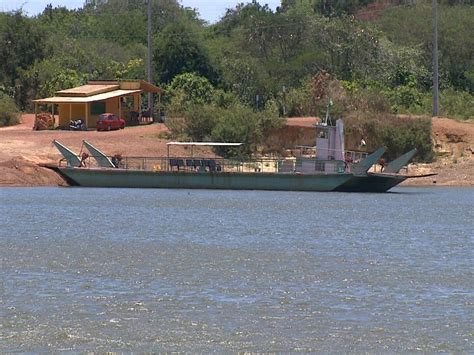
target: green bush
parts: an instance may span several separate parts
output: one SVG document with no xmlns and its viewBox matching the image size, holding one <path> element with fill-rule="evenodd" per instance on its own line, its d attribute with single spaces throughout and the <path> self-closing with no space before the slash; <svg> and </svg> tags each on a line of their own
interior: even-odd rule
<svg viewBox="0 0 474 355">
<path fill-rule="evenodd" d="M 171 83 L 166 88 L 166 93 L 171 97 L 175 96 L 178 93 L 183 93 L 185 96 L 185 103 L 203 104 L 211 101 L 213 94 L 214 88 L 207 78 L 198 75 L 194 73 L 183 73 L 175 76 Z"/>
<path fill-rule="evenodd" d="M 165 139 L 174 139 L 180 141 L 189 141 L 190 139 L 186 132 L 187 130 L 186 123 L 184 117 L 167 117 L 165 124 L 169 130 L 170 132 L 167 138 Z"/>
<path fill-rule="evenodd" d="M 460 91 L 452 89 L 445 89 L 440 94 L 440 114 L 447 117 L 461 119 L 463 120 L 474 119 L 474 95 L 473 95 L 466 91 Z"/>
<path fill-rule="evenodd" d="M 418 110 L 422 105 L 422 93 L 413 85 L 407 84 L 409 85 L 401 85 L 394 88 L 385 92 L 391 105 L 391 113 L 403 113 L 412 112 Z"/>
<path fill-rule="evenodd" d="M 189 105 L 187 102 L 187 96 L 181 89 L 177 92 L 173 93 L 173 95 L 166 94 L 165 98 L 164 103 L 167 119 L 170 118 L 182 117 L 186 109 Z"/>
<path fill-rule="evenodd" d="M 239 155 L 249 155 L 255 151 L 258 145 L 262 143 L 263 137 L 272 129 L 279 127 L 283 124 L 283 120 L 278 117 L 278 109 L 276 104 L 272 101 L 267 101 L 266 108 L 262 111 L 256 112 L 251 108 L 240 103 L 233 103 L 226 107 L 219 107 L 211 104 L 203 105 L 191 105 L 186 108 L 183 114 L 183 118 L 172 118 L 166 123 L 171 132 L 172 136 L 177 139 L 189 139 L 195 141 L 240 142 L 245 144 L 240 150 L 232 149 L 218 149 L 217 153 L 229 157 Z"/>
<path fill-rule="evenodd" d="M 316 108 L 313 101 L 312 96 L 310 89 L 308 85 L 304 85 L 297 88 L 291 88 L 285 96 L 282 101 L 285 106 L 285 111 L 289 117 L 293 117 L 312 116 L 316 114 Z"/>
<path fill-rule="evenodd" d="M 20 113 L 13 99 L 0 93 L 0 127 L 7 126 L 15 125 L 19 123 Z"/>
<path fill-rule="evenodd" d="M 472 95 L 466 91 L 461 91 L 450 88 L 443 90 L 439 92 L 439 115 L 441 116 L 463 120 L 470 120 L 474 119 L 474 95 Z M 433 108 L 433 98 L 431 92 L 427 92 L 420 95 L 419 104 L 413 105 L 398 112 L 402 113 L 431 116 Z"/>
<path fill-rule="evenodd" d="M 339 86 L 336 91 L 333 89 L 331 95 L 334 101 L 341 104 L 342 108 L 340 114 L 344 117 L 352 114 L 355 112 L 386 113 L 390 111 L 390 105 L 387 97 L 383 95 L 382 90 L 377 83 L 366 83 L 363 85 L 360 83 L 352 81 L 335 81 Z"/>
<path fill-rule="evenodd" d="M 186 110 L 184 115 L 185 129 L 185 133 L 194 141 L 209 141 L 214 140 L 211 133 L 219 118 L 226 110 L 210 105 L 192 105 Z"/>
<path fill-rule="evenodd" d="M 417 149 L 417 154 L 414 159 L 420 161 L 428 162 L 434 160 L 434 154 L 432 149 L 431 130 L 431 118 L 398 117 L 393 115 L 381 114 L 366 114 L 362 115 L 353 115 L 344 120 L 347 145 L 347 149 L 358 149 L 357 145 L 363 137 L 367 142 L 367 151 L 373 151 L 383 146 L 388 147 L 384 157 L 390 161 L 407 152 L 415 148 Z"/>
<path fill-rule="evenodd" d="M 231 92 L 227 92 L 221 89 L 215 89 L 212 98 L 212 104 L 218 107 L 224 108 L 228 108 L 237 103 L 238 99 L 235 94 Z"/>
<path fill-rule="evenodd" d="M 380 133 L 380 139 L 387 148 L 385 155 L 388 160 L 392 160 L 401 155 L 414 148 L 417 148 L 417 156 L 415 159 L 428 162 L 432 161 L 434 158 L 434 153 L 432 149 L 431 132 L 431 119 L 427 118 L 412 118 L 402 119 L 398 118 L 383 127 Z"/>
<path fill-rule="evenodd" d="M 262 130 L 259 124 L 258 115 L 250 108 L 241 104 L 238 104 L 229 109 L 220 110 L 219 115 L 216 119 L 216 122 L 211 131 L 211 136 L 213 141 L 222 142 L 239 142 L 244 143 L 244 145 L 239 152 L 244 155 L 250 155 L 256 148 L 256 146 L 262 138 Z M 222 149 L 218 152 L 227 156 L 235 156 L 238 152 L 234 149 Z"/>
</svg>

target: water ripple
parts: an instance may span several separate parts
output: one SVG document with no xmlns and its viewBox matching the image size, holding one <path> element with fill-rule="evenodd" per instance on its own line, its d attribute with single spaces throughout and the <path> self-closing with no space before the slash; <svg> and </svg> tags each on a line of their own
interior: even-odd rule
<svg viewBox="0 0 474 355">
<path fill-rule="evenodd" d="M 474 352 L 473 221 L 474 189 L 449 188 L 402 188 L 388 194 L 302 193 L 283 192 L 52 188 L 0 189 L 0 352 L 165 351 L 201 352 L 218 351 L 283 352 Z"/>
</svg>

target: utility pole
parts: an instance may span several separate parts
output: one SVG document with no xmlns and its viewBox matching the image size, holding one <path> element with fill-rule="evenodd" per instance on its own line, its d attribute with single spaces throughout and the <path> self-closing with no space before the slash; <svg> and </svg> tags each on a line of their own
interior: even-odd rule
<svg viewBox="0 0 474 355">
<path fill-rule="evenodd" d="M 284 84 L 282 87 L 283 104 L 283 116 L 286 117 L 286 87 Z"/>
<path fill-rule="evenodd" d="M 437 14 L 437 0 L 432 0 L 432 25 L 433 27 L 432 32 L 433 40 L 432 38 L 433 46 L 432 52 L 433 80 L 433 112 L 432 116 L 434 117 L 438 116 L 439 112 L 439 84 L 438 61 L 438 37 Z"/>
<path fill-rule="evenodd" d="M 152 67 L 152 0 L 147 0 L 147 13 L 148 17 L 147 21 L 148 29 L 148 47 L 147 68 L 147 79 L 149 83 L 153 84 Z M 148 96 L 148 110 L 151 117 L 153 118 L 153 113 L 154 109 L 153 102 L 153 93 L 149 91 Z"/>
</svg>

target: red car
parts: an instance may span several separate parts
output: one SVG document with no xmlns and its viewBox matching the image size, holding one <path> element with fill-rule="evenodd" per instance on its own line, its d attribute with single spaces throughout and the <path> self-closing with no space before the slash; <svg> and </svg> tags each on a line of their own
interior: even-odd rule
<svg viewBox="0 0 474 355">
<path fill-rule="evenodd" d="M 122 119 L 118 118 L 115 114 L 111 113 L 104 113 L 100 115 L 96 126 L 98 131 L 103 130 L 123 129 L 125 126 L 125 121 Z"/>
</svg>

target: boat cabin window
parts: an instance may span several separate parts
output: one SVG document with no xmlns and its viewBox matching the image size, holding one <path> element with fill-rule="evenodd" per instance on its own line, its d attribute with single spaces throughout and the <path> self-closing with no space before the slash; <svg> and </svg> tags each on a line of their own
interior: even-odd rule
<svg viewBox="0 0 474 355">
<path fill-rule="evenodd" d="M 326 130 L 321 130 L 318 134 L 318 138 L 322 138 L 326 139 L 328 138 L 328 134 Z"/>
</svg>

